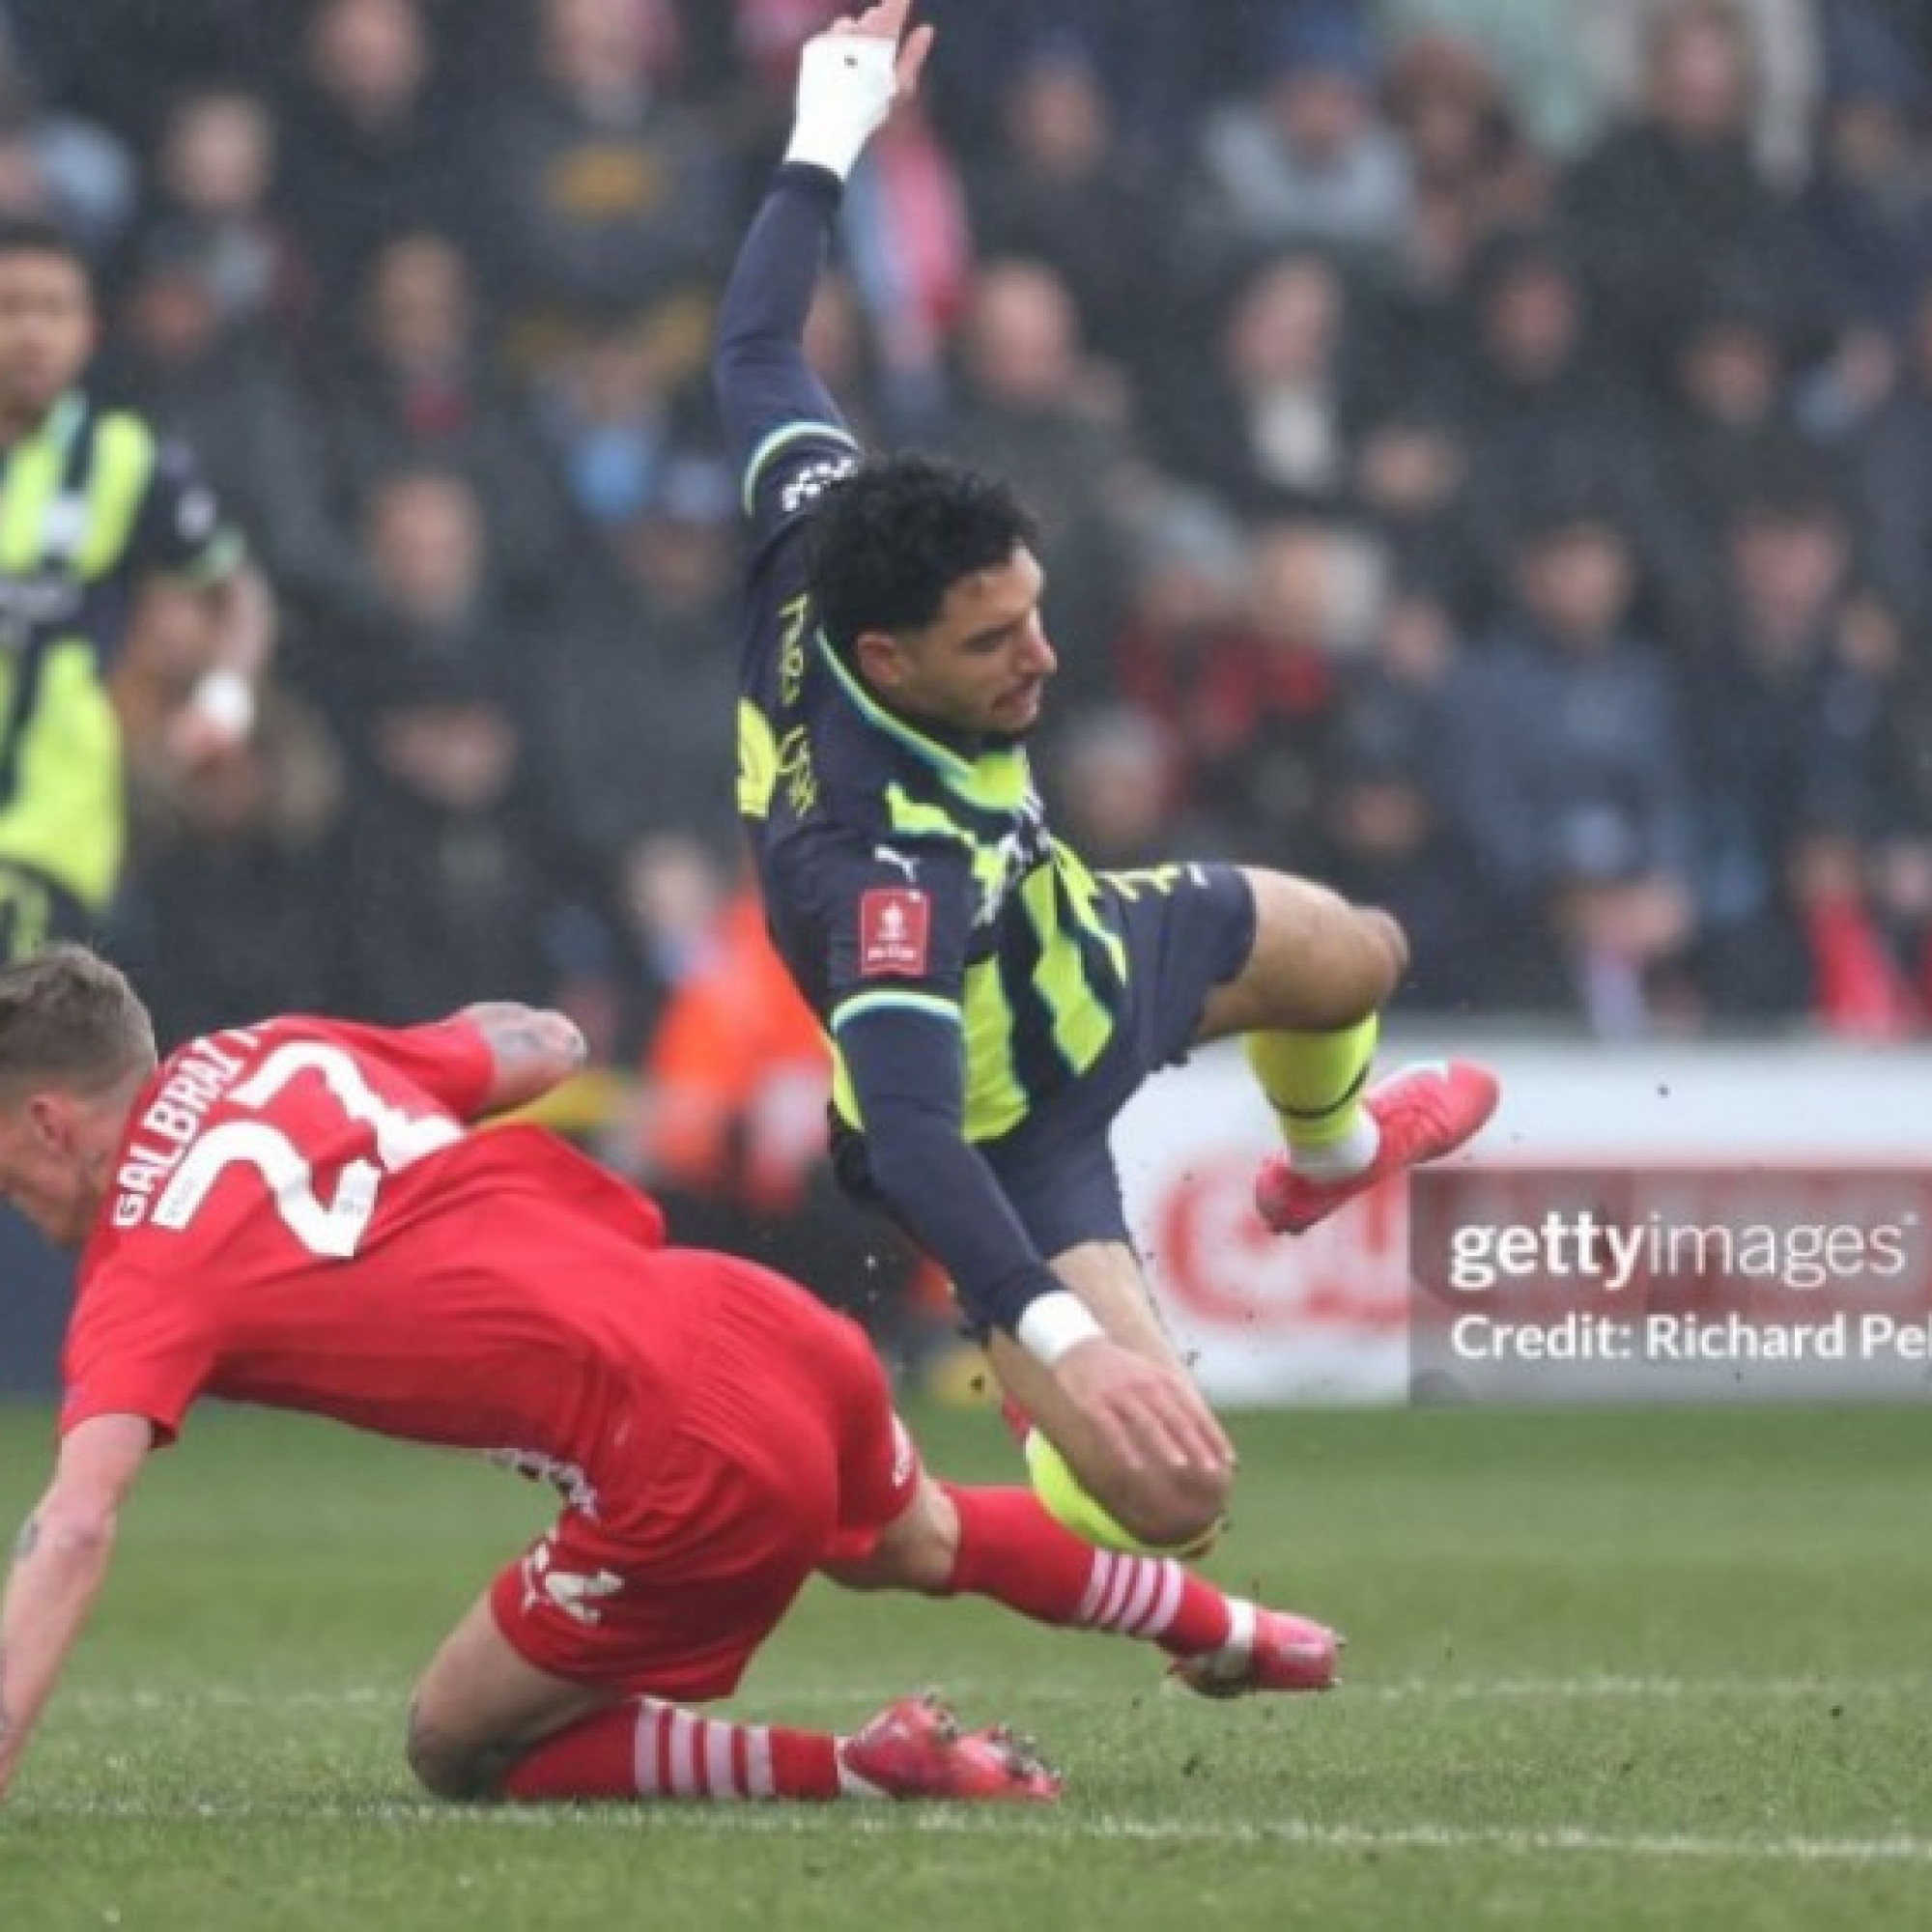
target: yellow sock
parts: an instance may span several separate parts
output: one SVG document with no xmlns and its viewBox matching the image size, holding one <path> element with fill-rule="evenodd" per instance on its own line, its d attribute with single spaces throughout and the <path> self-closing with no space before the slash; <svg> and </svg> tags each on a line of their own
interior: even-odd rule
<svg viewBox="0 0 1932 1932">
<path fill-rule="evenodd" d="M 1361 1105 L 1378 1036 L 1378 1015 L 1373 1013 L 1350 1028 L 1328 1033 L 1271 1032 L 1247 1035 L 1246 1053 L 1291 1149 L 1297 1152 L 1340 1151 L 1372 1125 Z"/>
</svg>

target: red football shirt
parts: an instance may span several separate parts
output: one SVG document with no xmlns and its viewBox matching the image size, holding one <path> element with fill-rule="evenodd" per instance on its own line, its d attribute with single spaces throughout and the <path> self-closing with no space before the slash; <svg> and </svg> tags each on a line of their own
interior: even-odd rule
<svg viewBox="0 0 1932 1932">
<path fill-rule="evenodd" d="M 489 1047 L 463 1020 L 401 1031 L 288 1017 L 194 1039 L 170 1058 L 136 1101 L 102 1208 L 81 1259 L 77 1300 L 66 1341 L 63 1431 L 102 1412 L 141 1414 L 168 1441 L 200 1394 L 317 1412 L 392 1435 L 497 1452 L 569 1485 L 611 1468 L 613 1444 L 639 1469 L 672 1419 L 690 1350 L 693 1271 L 662 1254 L 663 1221 L 655 1207 L 551 1135 L 527 1126 L 466 1131 L 491 1082 Z"/>
</svg>

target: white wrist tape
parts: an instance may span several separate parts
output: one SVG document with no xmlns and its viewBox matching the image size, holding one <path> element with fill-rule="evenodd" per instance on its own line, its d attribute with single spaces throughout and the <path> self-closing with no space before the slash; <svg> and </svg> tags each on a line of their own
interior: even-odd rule
<svg viewBox="0 0 1932 1932">
<path fill-rule="evenodd" d="M 843 179 L 848 176 L 867 139 L 889 117 L 895 95 L 896 43 L 879 36 L 820 34 L 806 43 L 801 61 L 794 124 L 785 160 L 822 166 Z"/>
<path fill-rule="evenodd" d="M 233 668 L 217 668 L 202 676 L 187 698 L 190 706 L 229 737 L 238 741 L 245 737 L 253 727 L 258 710 L 254 691 L 245 677 Z"/>
<path fill-rule="evenodd" d="M 1069 1290 L 1044 1293 L 1028 1304 L 1018 1319 L 1015 1334 L 1022 1347 L 1044 1366 L 1050 1368 L 1081 1342 L 1103 1336 L 1105 1331 L 1082 1300 Z"/>
</svg>

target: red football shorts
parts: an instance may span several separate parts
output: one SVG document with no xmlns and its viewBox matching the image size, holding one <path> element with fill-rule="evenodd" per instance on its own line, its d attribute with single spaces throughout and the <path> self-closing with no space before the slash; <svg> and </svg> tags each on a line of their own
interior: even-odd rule
<svg viewBox="0 0 1932 1932">
<path fill-rule="evenodd" d="M 664 1453 L 619 1491 L 605 1476 L 595 1517 L 573 1506 L 493 1583 L 492 1611 L 505 1638 L 532 1666 L 561 1677 L 685 1702 L 727 1695 L 814 1570 L 830 1559 L 862 1557 L 912 1501 L 919 1476 L 918 1455 L 894 1414 L 888 1383 L 864 1331 L 781 1277 L 749 1263 L 692 1252 L 689 1265 L 712 1271 L 696 1346 L 692 1385 Z"/>
</svg>

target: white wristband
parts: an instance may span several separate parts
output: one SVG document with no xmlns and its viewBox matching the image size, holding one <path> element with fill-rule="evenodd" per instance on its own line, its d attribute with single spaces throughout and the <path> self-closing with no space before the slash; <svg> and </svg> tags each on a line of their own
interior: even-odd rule
<svg viewBox="0 0 1932 1932">
<path fill-rule="evenodd" d="M 867 139 L 888 118 L 895 97 L 897 46 L 893 40 L 879 36 L 820 34 L 806 44 L 801 61 L 794 125 L 784 159 L 824 167 L 842 180 L 848 176 Z"/>
<path fill-rule="evenodd" d="M 188 704 L 231 739 L 240 742 L 251 731 L 257 715 L 256 696 L 248 680 L 240 671 L 225 668 L 209 671 L 197 683 L 188 697 Z"/>
<path fill-rule="evenodd" d="M 1080 1343 L 1104 1336 L 1105 1331 L 1082 1300 L 1068 1290 L 1043 1293 L 1028 1304 L 1019 1317 L 1015 1330 L 1018 1341 L 1042 1365 L 1051 1368 Z"/>
</svg>

